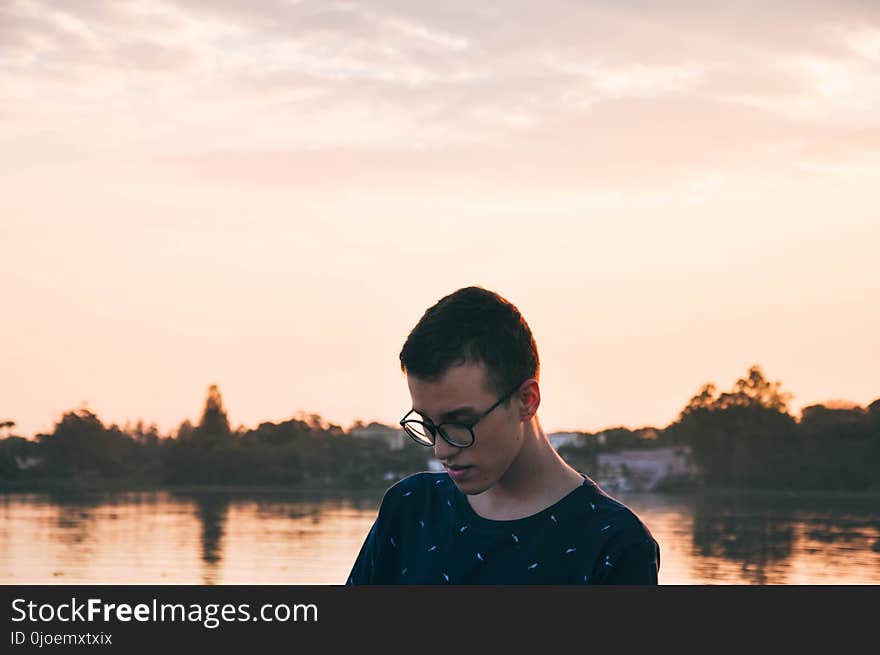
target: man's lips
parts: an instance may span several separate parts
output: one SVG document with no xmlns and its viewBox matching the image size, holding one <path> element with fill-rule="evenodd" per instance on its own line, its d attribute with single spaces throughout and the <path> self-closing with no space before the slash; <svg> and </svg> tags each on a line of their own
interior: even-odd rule
<svg viewBox="0 0 880 655">
<path fill-rule="evenodd" d="M 452 479 L 458 479 L 466 475 L 471 466 L 445 466 L 448 474 Z"/>
</svg>

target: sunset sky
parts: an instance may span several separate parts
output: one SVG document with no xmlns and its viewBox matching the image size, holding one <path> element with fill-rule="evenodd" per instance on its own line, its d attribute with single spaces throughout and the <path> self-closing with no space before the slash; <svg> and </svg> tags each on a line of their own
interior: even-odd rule
<svg viewBox="0 0 880 655">
<path fill-rule="evenodd" d="M 285 2 L 281 0 L 1 0 L 0 5 L 0 307 L 0 419 L 14 420 L 21 436 L 49 430 L 64 412 L 85 403 L 107 423 L 143 419 L 168 432 L 185 419 L 198 420 L 209 384 L 219 384 L 233 426 L 285 420 L 302 410 L 347 427 L 356 419 L 394 423 L 412 407 L 397 355 L 407 334 L 427 307 L 459 287 L 475 284 L 497 291 L 519 307 L 534 332 L 542 362 L 540 419 L 546 432 L 668 424 L 704 381 L 728 389 L 755 362 L 794 395 L 792 409 L 837 398 L 867 405 L 880 390 L 880 2 L 739 2 L 725 8 L 702 2 L 422 2 Z"/>
</svg>

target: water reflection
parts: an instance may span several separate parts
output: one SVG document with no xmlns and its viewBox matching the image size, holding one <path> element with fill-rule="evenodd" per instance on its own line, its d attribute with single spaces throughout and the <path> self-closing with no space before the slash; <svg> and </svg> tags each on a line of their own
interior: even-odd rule
<svg viewBox="0 0 880 655">
<path fill-rule="evenodd" d="M 71 574 L 75 577 L 81 575 L 84 563 L 94 559 L 100 546 L 96 541 L 95 534 L 101 527 L 118 518 L 115 508 L 117 499 L 112 496 L 92 495 L 76 493 L 72 494 L 52 493 L 48 495 L 49 502 L 45 505 L 35 503 L 34 507 L 49 511 L 45 521 L 54 525 L 48 530 L 62 547 L 58 551 L 58 557 L 52 569 L 52 576 L 56 582 L 64 583 Z"/>
<path fill-rule="evenodd" d="M 0 494 L 0 582 L 8 584 L 57 583 L 301 584 L 342 584 L 376 514 L 382 492 L 351 495 L 302 493 L 156 492 L 54 497 L 43 494 Z M 856 500 L 725 495 L 670 496 L 633 494 L 619 497 L 641 516 L 661 545 L 660 584 L 880 584 L 880 508 L 875 500 Z"/>
<path fill-rule="evenodd" d="M 733 494 L 697 496 L 694 505 L 693 549 L 696 556 L 693 560 L 696 577 L 724 582 L 746 582 L 752 584 L 782 584 L 876 582 L 880 577 L 880 561 L 873 547 L 880 537 L 877 499 L 786 495 Z"/>
<path fill-rule="evenodd" d="M 698 571 L 705 577 L 714 577 L 713 558 L 723 558 L 739 565 L 743 577 L 749 584 L 764 584 L 781 582 L 789 565 L 796 537 L 795 518 L 788 516 L 781 516 L 766 508 L 730 504 L 729 500 L 718 498 L 698 498 L 694 508 L 693 542 L 694 552 L 698 556 L 694 561 Z"/>
<path fill-rule="evenodd" d="M 202 573 L 202 582 L 209 585 L 217 583 L 219 564 L 222 558 L 222 542 L 225 525 L 230 502 L 226 494 L 216 493 L 193 493 L 189 494 L 175 494 L 183 502 L 190 501 L 195 507 L 195 515 L 200 527 L 200 538 L 201 560 L 203 564 Z"/>
</svg>

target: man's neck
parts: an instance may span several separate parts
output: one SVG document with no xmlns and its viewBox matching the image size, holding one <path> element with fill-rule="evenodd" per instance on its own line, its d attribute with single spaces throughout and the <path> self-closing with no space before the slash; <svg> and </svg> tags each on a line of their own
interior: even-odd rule
<svg viewBox="0 0 880 655">
<path fill-rule="evenodd" d="M 559 501 L 583 483 L 584 478 L 561 458 L 547 438 L 535 416 L 526 426 L 524 433 L 524 443 L 517 457 L 505 474 L 492 488 L 480 494 L 467 496 L 472 508 L 482 517 L 497 520 L 512 520 L 533 515 Z"/>
</svg>

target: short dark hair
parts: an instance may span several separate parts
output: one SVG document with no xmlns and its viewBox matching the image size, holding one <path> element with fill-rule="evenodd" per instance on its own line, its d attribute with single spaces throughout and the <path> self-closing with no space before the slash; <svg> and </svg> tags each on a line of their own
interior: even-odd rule
<svg viewBox="0 0 880 655">
<path fill-rule="evenodd" d="M 466 363 L 482 363 L 486 366 L 489 391 L 501 396 L 529 378 L 539 379 L 540 364 L 537 346 L 528 324 L 514 305 L 496 293 L 478 286 L 469 286 L 458 290 L 442 298 L 426 311 L 407 337 L 399 356 L 402 372 L 429 381 L 436 381 L 452 367 Z"/>
</svg>

